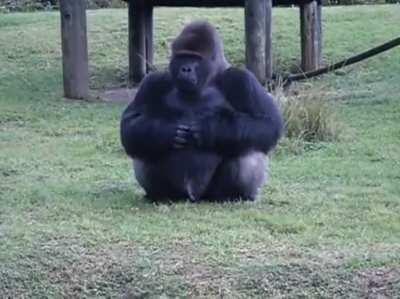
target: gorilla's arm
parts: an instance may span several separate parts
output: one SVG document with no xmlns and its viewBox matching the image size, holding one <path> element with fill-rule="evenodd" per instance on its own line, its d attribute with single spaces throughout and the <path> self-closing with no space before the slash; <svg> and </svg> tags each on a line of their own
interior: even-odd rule
<svg viewBox="0 0 400 299">
<path fill-rule="evenodd" d="M 234 109 L 222 109 L 216 112 L 213 116 L 202 122 L 201 126 L 204 131 L 204 143 L 216 147 L 218 151 L 230 154 L 236 154 L 251 149 L 267 153 L 276 145 L 282 133 L 283 127 L 283 122 L 281 114 L 271 95 L 265 90 L 252 73 L 246 70 L 242 70 L 235 68 L 229 68 L 217 78 L 218 86 L 223 92 L 227 100 Z"/>
<path fill-rule="evenodd" d="M 172 148 L 175 131 L 175 127 L 172 123 L 168 121 L 162 102 L 163 97 L 169 90 L 171 83 L 169 76 L 165 73 L 149 74 L 143 81 L 134 99 L 123 112 L 121 122 L 121 142 L 127 154 L 133 158 L 155 158 L 165 153 Z"/>
</svg>

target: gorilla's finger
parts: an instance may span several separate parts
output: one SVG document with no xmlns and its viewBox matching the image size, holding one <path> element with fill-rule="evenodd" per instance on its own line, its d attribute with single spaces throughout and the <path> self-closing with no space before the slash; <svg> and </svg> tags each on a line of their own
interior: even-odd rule
<svg viewBox="0 0 400 299">
<path fill-rule="evenodd" d="M 203 146 L 202 135 L 202 131 L 200 125 L 197 123 L 192 123 L 191 127 L 190 128 L 190 141 L 194 143 L 197 147 L 201 147 Z"/>
<path fill-rule="evenodd" d="M 184 138 L 177 136 L 174 138 L 174 143 L 177 144 L 181 145 L 185 145 L 187 144 L 187 140 Z"/>
<path fill-rule="evenodd" d="M 190 126 L 186 125 L 178 125 L 177 128 L 177 130 L 188 131 L 190 131 Z"/>
<path fill-rule="evenodd" d="M 178 129 L 176 133 L 177 136 L 183 138 L 187 138 L 190 134 L 192 132 Z"/>
</svg>

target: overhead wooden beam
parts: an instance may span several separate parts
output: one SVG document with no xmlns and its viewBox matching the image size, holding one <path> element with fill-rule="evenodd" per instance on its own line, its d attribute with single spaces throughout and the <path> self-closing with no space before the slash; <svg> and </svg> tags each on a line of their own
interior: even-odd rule
<svg viewBox="0 0 400 299">
<path fill-rule="evenodd" d="M 300 5 L 301 46 L 302 58 L 302 71 L 309 71 L 314 70 L 318 68 L 320 64 L 320 38 L 319 36 L 321 32 L 320 25 L 318 18 L 318 5 L 316 0 L 311 2 L 304 3 Z"/>
<path fill-rule="evenodd" d="M 63 74 L 64 94 L 66 98 L 81 99 L 87 98 L 89 93 L 88 80 L 88 61 L 87 38 L 86 10 L 85 1 L 67 0 L 61 0 L 60 3 L 61 28 L 62 48 Z"/>
<path fill-rule="evenodd" d="M 245 17 L 246 61 L 246 65 L 249 70 L 254 73 L 254 74 L 261 83 L 264 84 L 266 80 L 265 48 L 266 34 L 266 0 L 246 0 L 245 7 Z"/>
<path fill-rule="evenodd" d="M 128 14 L 129 38 L 128 42 L 129 60 L 129 66 L 128 85 L 131 86 L 138 83 L 142 80 L 146 73 L 146 41 L 145 6 L 145 0 L 137 0 L 133 1 L 129 1 L 128 6 Z"/>
</svg>

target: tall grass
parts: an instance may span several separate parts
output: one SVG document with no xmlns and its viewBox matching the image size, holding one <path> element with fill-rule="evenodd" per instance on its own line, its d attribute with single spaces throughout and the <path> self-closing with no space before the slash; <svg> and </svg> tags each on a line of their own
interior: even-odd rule
<svg viewBox="0 0 400 299">
<path fill-rule="evenodd" d="M 286 135 L 289 139 L 300 140 L 308 142 L 335 141 L 339 140 L 343 131 L 343 125 L 337 116 L 328 98 L 327 94 L 320 89 L 312 88 L 300 91 L 296 90 L 289 93 L 285 93 L 282 88 L 278 87 L 275 91 L 274 94 L 281 108 L 285 122 Z"/>
</svg>

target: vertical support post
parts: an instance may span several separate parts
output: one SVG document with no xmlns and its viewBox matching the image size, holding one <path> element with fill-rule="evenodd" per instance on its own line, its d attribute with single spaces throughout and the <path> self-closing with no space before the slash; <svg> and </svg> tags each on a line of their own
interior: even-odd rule
<svg viewBox="0 0 400 299">
<path fill-rule="evenodd" d="M 247 67 L 257 78 L 263 85 L 266 80 L 265 48 L 266 32 L 266 0 L 245 0 L 245 12 L 246 56 L 246 63 Z"/>
<path fill-rule="evenodd" d="M 153 35 L 153 7 L 151 3 L 146 5 L 145 12 L 145 35 L 146 57 L 146 72 L 150 72 L 153 68 L 154 58 Z"/>
<path fill-rule="evenodd" d="M 319 54 L 320 52 L 319 48 L 320 38 L 319 40 L 320 29 L 318 25 L 318 21 L 317 2 L 314 0 L 313 1 L 300 4 L 301 35 L 302 65 L 303 71 L 309 71 L 317 69 L 319 66 Z"/>
<path fill-rule="evenodd" d="M 317 10 L 317 17 L 319 33 L 318 34 L 318 65 L 321 66 L 322 64 L 322 57 L 323 59 L 322 50 L 322 37 L 323 33 L 322 24 L 322 0 L 320 0 L 318 1 Z"/>
<path fill-rule="evenodd" d="M 272 41 L 272 0 L 266 0 L 266 14 L 265 18 L 266 22 L 265 37 L 266 35 L 265 44 L 265 50 L 266 72 L 265 70 L 266 76 L 266 80 L 270 82 L 272 80 L 273 72 L 273 62 Z"/>
<path fill-rule="evenodd" d="M 87 41 L 86 8 L 85 1 L 67 0 L 61 0 L 60 3 L 61 27 L 62 49 L 64 95 L 68 98 L 83 99 L 88 97 L 89 90 L 88 83 L 88 58 Z"/>
<path fill-rule="evenodd" d="M 129 37 L 128 43 L 129 59 L 129 66 L 128 85 L 132 87 L 135 83 L 139 83 L 145 75 L 146 71 L 146 58 L 145 35 L 145 5 L 144 0 L 137 0 L 133 1 L 128 1 L 128 15 Z"/>
</svg>

